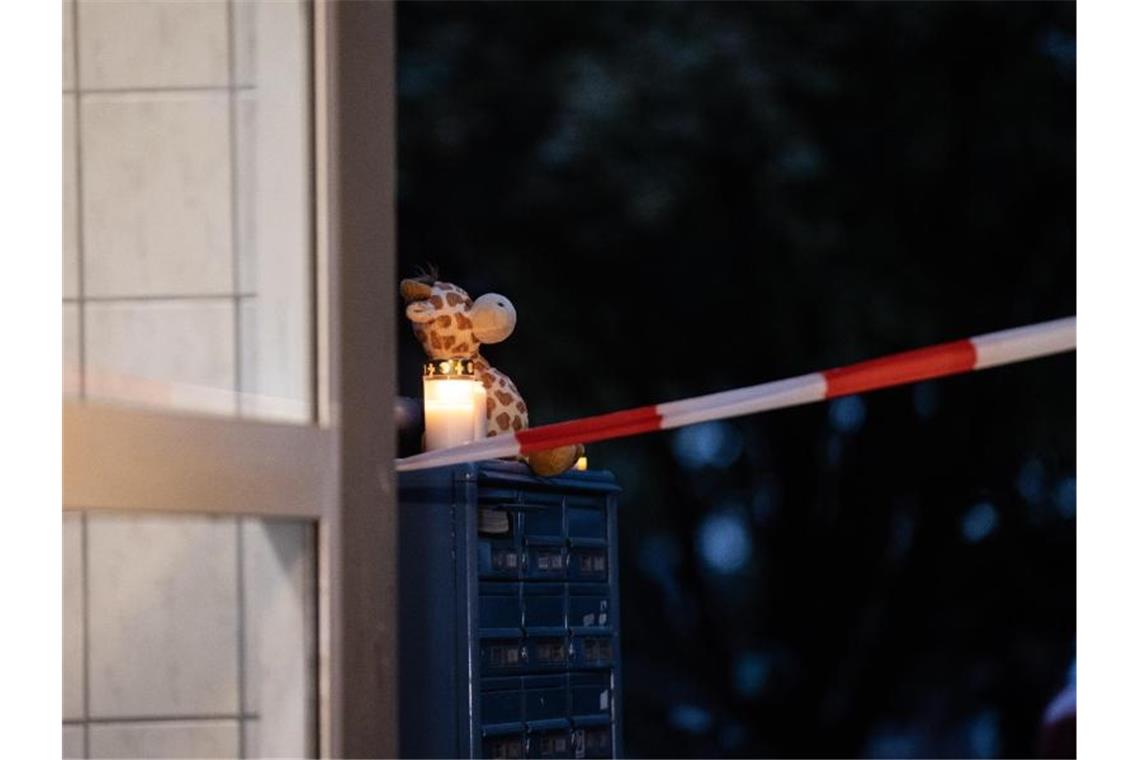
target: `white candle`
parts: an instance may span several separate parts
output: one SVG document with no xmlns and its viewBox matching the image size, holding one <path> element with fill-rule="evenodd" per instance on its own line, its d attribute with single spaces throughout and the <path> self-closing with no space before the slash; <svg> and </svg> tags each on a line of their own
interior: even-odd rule
<svg viewBox="0 0 1140 760">
<path fill-rule="evenodd" d="M 475 440 L 480 416 L 485 415 L 485 401 L 480 403 L 477 394 L 483 390 L 481 384 L 471 377 L 436 377 L 424 377 L 424 411 L 425 427 L 424 446 L 427 451 L 459 445 Z"/>
<path fill-rule="evenodd" d="M 487 393 L 486 389 L 481 382 L 476 381 L 476 388 L 473 399 L 474 407 L 474 440 L 486 439 L 487 425 L 486 405 Z"/>
</svg>

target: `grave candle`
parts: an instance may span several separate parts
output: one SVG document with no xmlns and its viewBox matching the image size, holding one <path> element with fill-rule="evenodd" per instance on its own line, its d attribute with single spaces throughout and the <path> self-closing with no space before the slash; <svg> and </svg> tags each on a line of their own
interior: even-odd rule
<svg viewBox="0 0 1140 760">
<path fill-rule="evenodd" d="M 481 382 L 476 381 L 476 387 L 474 397 L 474 440 L 485 439 L 488 425 L 487 421 L 486 408 L 487 391 Z"/>
<path fill-rule="evenodd" d="M 424 448 L 429 451 L 458 445 L 475 440 L 481 429 L 480 424 L 485 424 L 485 393 L 475 377 L 473 361 L 464 359 L 431 360 L 424 365 L 423 379 L 425 432 Z"/>
</svg>

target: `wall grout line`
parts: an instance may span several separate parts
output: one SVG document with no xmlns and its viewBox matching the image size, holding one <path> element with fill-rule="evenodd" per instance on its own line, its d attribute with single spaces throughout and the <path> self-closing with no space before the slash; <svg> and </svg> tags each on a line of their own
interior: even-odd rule
<svg viewBox="0 0 1140 760">
<path fill-rule="evenodd" d="M 74 169 L 76 225 L 75 229 L 76 263 L 77 270 L 76 274 L 78 325 L 78 398 L 85 398 L 87 393 L 86 370 L 87 363 L 85 298 L 86 294 L 85 269 L 85 252 L 84 197 L 82 137 L 82 109 L 80 99 L 77 93 L 74 109 L 73 137 L 75 150 L 75 165 Z M 78 94 L 82 90 L 80 78 L 80 32 L 79 21 L 80 11 L 78 2 L 73 2 L 72 17 L 72 69 L 73 83 Z"/>
<path fill-rule="evenodd" d="M 236 60 L 235 5 L 234 0 L 227 0 L 227 65 L 229 82 L 228 97 L 229 159 L 230 163 L 231 263 L 233 318 L 233 345 L 235 412 L 236 417 L 243 417 L 243 406 L 242 397 L 245 390 L 242 368 L 242 305 L 238 293 L 241 289 L 240 240 L 238 170 L 238 126 L 236 82 Z M 244 751 L 244 731 L 241 746 Z"/>
<path fill-rule="evenodd" d="M 319 757 L 320 739 L 320 715 L 321 709 L 320 686 L 320 579 L 319 560 L 320 554 L 319 523 L 311 523 L 306 527 L 307 547 L 305 558 L 306 569 L 304 580 L 302 604 L 305 612 L 304 648 L 308 662 L 309 682 L 305 687 L 309 727 L 306 733 L 304 752 L 306 757 Z"/>
<path fill-rule="evenodd" d="M 63 303 L 77 303 L 81 300 L 89 304 L 96 303 L 133 303 L 146 302 L 187 301 L 191 302 L 227 300 L 233 299 L 244 300 L 255 298 L 257 294 L 253 292 L 244 292 L 240 293 L 192 294 L 162 294 L 154 295 L 148 294 L 116 296 L 88 296 L 82 299 L 75 297 L 67 297 L 63 298 Z"/>
<path fill-rule="evenodd" d="M 233 302 L 233 343 L 235 414 L 239 417 L 243 416 L 242 396 L 245 390 L 242 369 L 242 327 L 241 300 L 238 295 L 241 285 L 239 218 L 238 153 L 238 124 L 236 82 L 236 56 L 235 7 L 234 0 L 227 0 L 227 65 L 230 89 L 228 95 L 230 180 L 231 242 L 231 262 Z M 246 708 L 246 612 L 243 525 L 244 517 L 235 518 L 236 535 L 237 626 L 238 710 L 242 714 Z M 238 722 L 238 757 L 247 758 L 247 733 L 245 719 Z"/>
<path fill-rule="evenodd" d="M 88 534 L 88 515 L 83 511 L 80 515 L 81 545 L 80 549 L 81 557 L 81 593 L 83 630 L 82 641 L 83 655 L 82 659 L 83 681 L 83 757 L 88 757 L 90 753 L 89 742 L 89 729 L 91 709 L 90 702 L 90 640 Z"/>
<path fill-rule="evenodd" d="M 245 715 L 246 703 L 246 656 L 245 652 L 246 638 L 246 628 L 245 623 L 246 611 L 243 525 L 246 518 L 236 517 L 235 522 L 237 533 L 237 606 L 238 610 L 237 623 L 238 713 Z M 243 758 L 247 756 L 247 741 L 245 721 L 243 718 L 239 723 L 239 757 Z"/>
<path fill-rule="evenodd" d="M 87 394 L 86 368 L 87 362 L 86 329 L 85 223 L 83 156 L 83 113 L 81 98 L 76 94 L 72 123 L 74 147 L 75 215 L 76 276 L 78 325 L 78 396 L 83 399 Z M 82 752 L 84 758 L 91 757 L 90 739 L 91 691 L 89 543 L 88 516 L 85 511 L 80 513 L 81 616 L 83 628 L 81 640 L 82 652 L 83 701 Z M 81 88 L 79 3 L 72 1 L 72 70 L 73 84 L 78 94 Z"/>
<path fill-rule="evenodd" d="M 175 85 L 171 86 L 106 87 L 79 88 L 66 88 L 62 90 L 63 94 L 74 94 L 82 96 L 146 94 L 166 94 L 221 93 L 251 91 L 257 88 L 253 85 Z"/>
<path fill-rule="evenodd" d="M 83 721 L 69 720 L 64 720 L 63 725 L 107 725 L 149 723 L 203 722 L 212 721 L 235 721 L 260 720 L 260 714 L 255 712 L 240 712 L 236 713 L 171 715 L 132 715 L 120 717 L 92 717 Z"/>
<path fill-rule="evenodd" d="M 321 425 L 322 374 L 321 370 L 320 303 L 321 233 L 319 220 L 321 190 L 319 186 L 320 178 L 318 163 L 320 159 L 317 144 L 319 127 L 318 123 L 317 102 L 318 92 L 316 56 L 316 0 L 311 0 L 305 5 L 306 19 L 306 48 L 308 71 L 308 91 L 306 100 L 308 133 L 306 142 L 309 150 L 308 173 L 309 209 L 308 294 L 309 340 L 309 382 L 310 422 L 315 425 Z"/>
</svg>

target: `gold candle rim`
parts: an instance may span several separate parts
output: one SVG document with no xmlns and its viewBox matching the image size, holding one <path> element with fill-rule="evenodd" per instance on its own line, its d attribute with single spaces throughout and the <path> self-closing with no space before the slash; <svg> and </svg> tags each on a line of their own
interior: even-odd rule
<svg viewBox="0 0 1140 760">
<path fill-rule="evenodd" d="M 426 362 L 423 366 L 423 379 L 475 379 L 474 359 L 436 359 Z"/>
</svg>

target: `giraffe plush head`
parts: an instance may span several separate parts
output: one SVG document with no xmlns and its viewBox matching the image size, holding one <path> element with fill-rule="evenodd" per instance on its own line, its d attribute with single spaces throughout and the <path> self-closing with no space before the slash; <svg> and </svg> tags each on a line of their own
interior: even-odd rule
<svg viewBox="0 0 1140 760">
<path fill-rule="evenodd" d="M 515 308 L 505 296 L 493 293 L 484 294 L 473 301 L 465 290 L 453 284 L 435 280 L 428 282 L 416 279 L 402 281 L 401 292 L 408 304 L 404 313 L 413 324 L 413 332 L 431 359 L 471 358 L 479 354 L 479 345 L 498 343 L 507 339 L 513 331 L 517 320 Z"/>
</svg>

